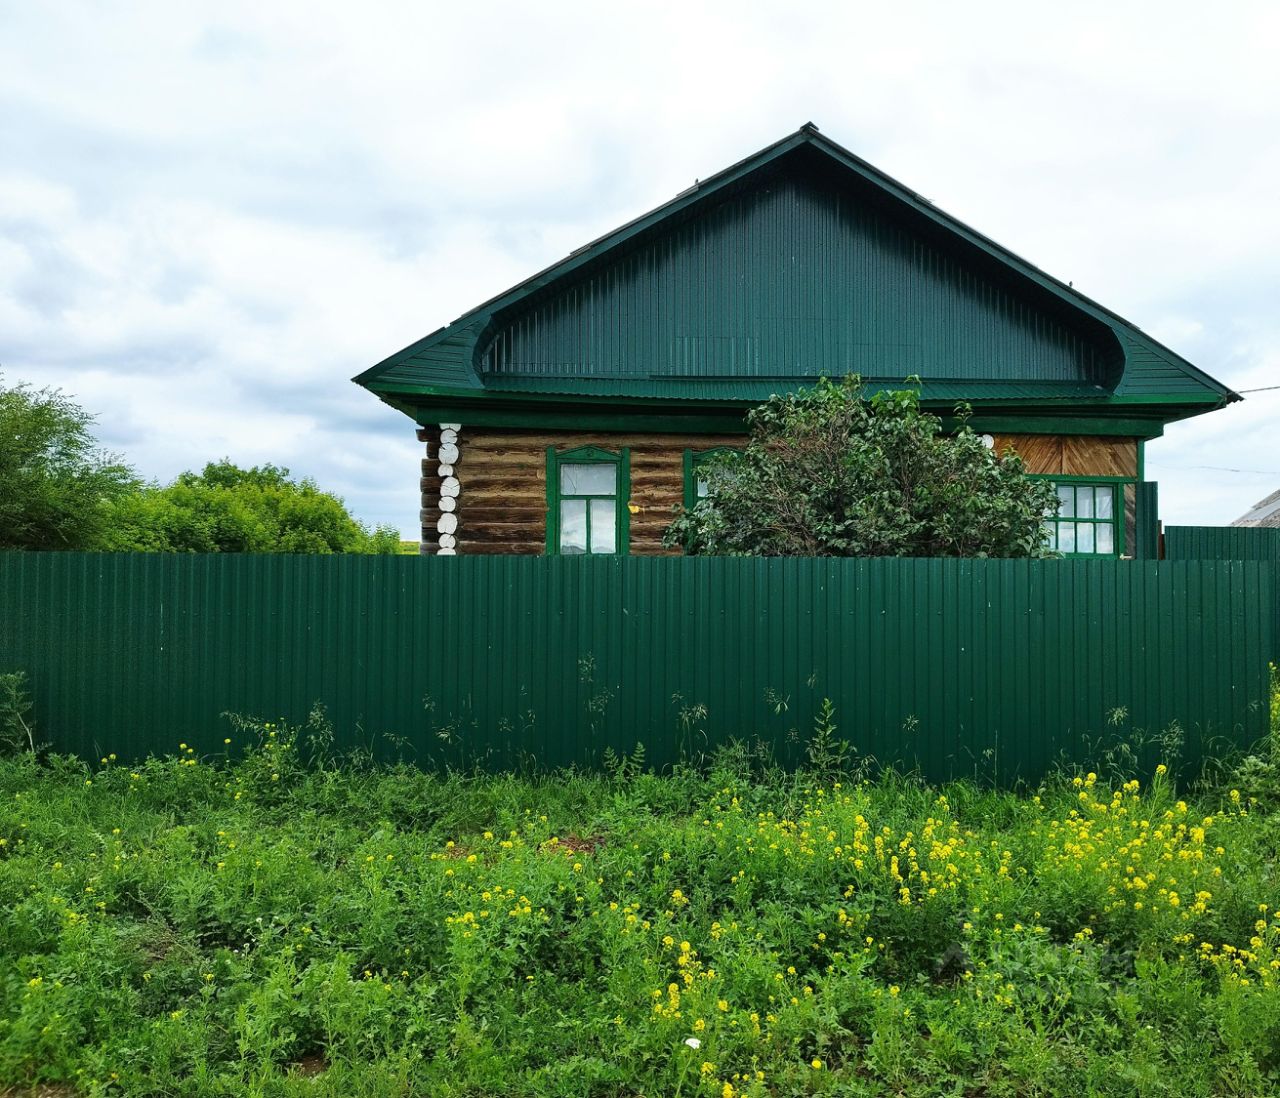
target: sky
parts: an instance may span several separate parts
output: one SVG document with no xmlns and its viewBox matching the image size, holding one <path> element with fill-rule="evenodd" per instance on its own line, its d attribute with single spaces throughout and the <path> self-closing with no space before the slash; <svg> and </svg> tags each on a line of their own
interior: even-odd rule
<svg viewBox="0 0 1280 1098">
<path fill-rule="evenodd" d="M 585 243 L 807 122 L 988 236 L 1106 305 L 1238 391 L 1280 383 L 1280 4 L 1268 3 L 991 4 L 517 3 L 131 3 L 0 0 L 0 376 L 60 388 L 97 416 L 97 437 L 148 477 L 163 480 L 217 458 L 281 464 L 341 495 L 359 518 L 417 536 L 419 446 L 411 422 L 350 382 L 350 377 Z M 1165 523 L 1225 524 L 1280 485 L 1280 388 L 1170 428 L 1147 448 L 1147 477 L 1158 480 Z"/>
</svg>

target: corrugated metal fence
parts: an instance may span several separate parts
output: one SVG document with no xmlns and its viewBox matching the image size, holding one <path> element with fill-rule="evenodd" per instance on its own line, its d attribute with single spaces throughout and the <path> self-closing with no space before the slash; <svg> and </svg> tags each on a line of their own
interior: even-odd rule
<svg viewBox="0 0 1280 1098">
<path fill-rule="evenodd" d="M 1280 528 L 1220 527 L 1194 526 L 1170 526 L 1165 529 L 1165 558 L 1171 560 L 1245 560 L 1266 562 L 1270 565 L 1274 584 L 1280 573 Z M 1274 605 L 1275 613 L 1274 634 L 1280 643 L 1280 589 L 1276 589 Z"/>
<path fill-rule="evenodd" d="M 222 751 L 228 711 L 299 721 L 317 700 L 327 706 L 340 744 L 437 764 L 546 767 L 597 763 L 606 747 L 623 754 L 643 742 L 649 763 L 660 766 L 733 738 L 765 741 L 783 762 L 801 761 L 822 698 L 834 701 L 839 731 L 861 754 L 922 769 L 931 776 L 1035 777 L 1060 758 L 1089 760 L 1105 738 L 1181 724 L 1191 760 L 1216 742 L 1249 743 L 1266 731 L 1266 663 L 1273 652 L 1272 569 L 1258 562 L 466 558 L 0 554 L 0 670 L 24 669 L 32 678 L 40 733 L 62 750 L 131 758 L 189 743 L 203 751 Z"/>
</svg>

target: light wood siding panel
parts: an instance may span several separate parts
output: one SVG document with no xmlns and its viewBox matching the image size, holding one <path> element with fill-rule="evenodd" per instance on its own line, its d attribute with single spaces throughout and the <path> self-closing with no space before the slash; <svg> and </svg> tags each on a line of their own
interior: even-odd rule
<svg viewBox="0 0 1280 1098">
<path fill-rule="evenodd" d="M 1053 475 L 1137 477 L 1137 439 L 1088 436 L 1013 435 L 995 435 L 997 451 L 1011 447 L 1022 459 L 1029 473 Z"/>
<path fill-rule="evenodd" d="M 1022 460 L 1028 473 L 1045 474 L 1062 472 L 1062 455 L 1063 441 L 1060 436 L 1028 435 L 995 435 L 995 448 L 998 453 L 1003 453 L 1007 448 L 1012 448 Z"/>
<path fill-rule="evenodd" d="M 459 552 L 475 554 L 542 554 L 546 547 L 546 448 L 552 445 L 558 452 L 590 445 L 616 452 L 626 446 L 630 451 L 631 503 L 638 509 L 630 515 L 630 552 L 635 555 L 678 555 L 678 551 L 662 549 L 661 540 L 677 506 L 683 502 L 683 450 L 703 450 L 742 442 L 741 437 L 718 435 L 623 434 L 479 428 L 471 430 L 463 424 L 460 467 Z M 424 516 L 431 509 L 424 501 Z"/>
<path fill-rule="evenodd" d="M 1064 439 L 1062 473 L 1081 476 L 1096 475 L 1137 477 L 1137 440 L 1093 437 L 1068 437 Z"/>
</svg>

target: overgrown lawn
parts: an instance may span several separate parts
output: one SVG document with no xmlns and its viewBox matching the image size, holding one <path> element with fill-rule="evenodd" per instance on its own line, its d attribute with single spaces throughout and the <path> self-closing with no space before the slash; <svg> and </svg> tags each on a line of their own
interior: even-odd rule
<svg viewBox="0 0 1280 1098">
<path fill-rule="evenodd" d="M 1038 790 L 1004 794 L 961 783 L 939 789 L 890 774 L 874 780 L 759 771 L 732 757 L 664 776 L 626 770 L 609 777 L 435 777 L 407 768 L 303 766 L 287 731 L 264 725 L 261 742 L 238 761 L 197 760 L 189 750 L 136 767 L 13 757 L 0 763 L 0 1088 L 58 1084 L 63 1094 L 732 1096 L 795 1095 L 1264 1095 L 1280 1091 L 1280 900 L 1275 864 L 1280 822 L 1264 779 L 1240 793 L 1228 784 L 1179 795 L 1166 774 L 1059 777 Z"/>
</svg>

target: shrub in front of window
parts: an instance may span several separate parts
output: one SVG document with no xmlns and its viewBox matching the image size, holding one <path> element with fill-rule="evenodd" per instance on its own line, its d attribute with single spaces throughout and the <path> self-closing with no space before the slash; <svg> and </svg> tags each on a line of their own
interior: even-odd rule
<svg viewBox="0 0 1280 1098">
<path fill-rule="evenodd" d="M 1027 476 L 1021 461 L 1011 450 L 997 455 L 967 426 L 968 406 L 956 408 L 962 424 L 955 434 L 944 434 L 941 419 L 920 409 L 918 392 L 910 389 L 868 395 L 859 377 L 851 376 L 836 384 L 822 378 L 814 388 L 771 399 L 748 414 L 750 437 L 745 449 L 717 455 L 698 466 L 707 492 L 692 508 L 682 508 L 666 534 L 664 544 L 698 554 L 758 556 L 1040 557 L 1055 555 L 1046 540 L 1045 518 L 1057 512 L 1058 497 L 1052 483 Z"/>
</svg>

